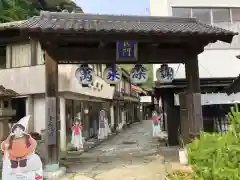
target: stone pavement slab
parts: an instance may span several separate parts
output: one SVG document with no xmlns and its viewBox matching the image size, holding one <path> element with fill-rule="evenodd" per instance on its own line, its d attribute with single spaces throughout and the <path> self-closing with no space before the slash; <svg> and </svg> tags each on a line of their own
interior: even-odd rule
<svg viewBox="0 0 240 180">
<path fill-rule="evenodd" d="M 63 180 L 95 180 L 93 179 L 83 175 L 75 174 L 71 174 L 73 175 L 66 175 L 62 178 L 60 179 Z"/>
<path fill-rule="evenodd" d="M 102 144 L 87 152 L 84 152 L 78 159 L 68 162 L 68 171 L 72 176 L 68 177 L 69 180 L 164 180 L 167 170 L 166 166 L 170 164 L 164 161 L 163 156 L 167 155 L 166 156 L 168 160 L 175 159 L 175 155 L 177 157 L 176 149 L 167 148 L 162 151 L 159 147 L 159 143 L 156 139 L 152 138 L 152 122 L 147 120 L 140 123 L 134 124 L 130 129 L 124 130 L 110 140 L 102 143 Z M 67 180 L 66 177 L 62 180 Z"/>
<path fill-rule="evenodd" d="M 109 171 L 104 172 L 98 175 L 93 179 L 98 180 L 112 180 L 114 176 L 114 180 L 124 180 L 128 179 L 141 180 L 159 180 L 164 179 L 164 178 L 166 174 L 165 167 L 163 163 L 163 159 L 161 158 L 158 159 L 146 165 L 130 165 L 123 167 L 113 169 Z"/>
</svg>

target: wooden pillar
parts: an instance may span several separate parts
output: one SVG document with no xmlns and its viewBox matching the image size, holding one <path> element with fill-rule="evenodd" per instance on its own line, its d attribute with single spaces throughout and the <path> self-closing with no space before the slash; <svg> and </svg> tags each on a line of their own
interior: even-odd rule
<svg viewBox="0 0 240 180">
<path fill-rule="evenodd" d="M 84 121 L 83 123 L 84 129 L 83 136 L 87 139 L 89 139 L 90 135 L 90 128 L 89 113 L 90 113 L 89 110 L 89 105 L 88 103 L 90 102 L 86 102 L 84 105 L 84 119 L 83 117 Z"/>
<path fill-rule="evenodd" d="M 59 150 L 58 145 L 59 147 L 58 134 L 58 106 L 59 108 L 58 102 L 59 104 L 58 97 L 58 62 L 55 60 L 46 52 L 45 55 L 45 76 L 46 90 L 45 94 L 46 110 L 46 130 L 45 143 L 47 147 L 46 162 L 47 165 L 53 165 L 58 164 L 59 159 L 58 158 Z M 53 168 L 50 169 L 54 172 Z"/>
<path fill-rule="evenodd" d="M 174 96 L 173 92 L 169 91 L 167 91 L 162 95 L 163 97 L 164 105 L 164 109 L 167 115 L 166 119 L 166 123 L 168 136 L 168 143 L 170 146 L 174 146 L 179 144 L 178 136 L 178 132 L 180 121 L 178 107 L 176 106 L 174 106 Z"/>
<path fill-rule="evenodd" d="M 155 104 L 154 104 L 154 98 L 155 97 L 154 94 L 151 95 L 151 113 L 152 113 L 152 111 L 154 110 Z M 151 115 L 152 115 L 152 114 Z"/>
<path fill-rule="evenodd" d="M 66 119 L 66 102 L 65 98 L 61 97 L 59 98 L 60 114 L 60 131 L 61 135 L 59 141 L 60 139 L 60 151 L 64 152 L 65 150 L 66 152 L 67 146 L 67 138 L 66 140 L 67 135 L 66 128 L 67 130 Z"/>
<path fill-rule="evenodd" d="M 157 109 L 160 113 L 159 109 L 160 111 L 159 106 L 160 94 L 159 93 L 155 91 L 155 96 L 157 103 L 158 104 L 154 104 L 155 108 L 157 105 Z"/>
<path fill-rule="evenodd" d="M 187 89 L 185 99 L 186 97 L 187 120 L 183 120 L 182 125 L 186 124 L 187 127 L 188 125 L 188 135 L 186 134 L 184 135 L 185 141 L 186 143 L 190 142 L 190 139 L 195 137 L 199 135 L 200 131 L 203 130 L 203 124 L 202 111 L 201 100 L 200 79 L 199 75 L 198 58 L 196 53 L 195 57 L 190 58 L 186 60 L 185 67 L 187 83 Z"/>
<path fill-rule="evenodd" d="M 167 115 L 165 108 L 164 96 L 161 96 L 161 100 L 162 108 L 161 106 L 163 114 L 163 120 L 162 118 L 163 122 L 163 130 L 166 131 L 167 131 L 167 119 L 165 115 L 166 113 Z"/>
</svg>

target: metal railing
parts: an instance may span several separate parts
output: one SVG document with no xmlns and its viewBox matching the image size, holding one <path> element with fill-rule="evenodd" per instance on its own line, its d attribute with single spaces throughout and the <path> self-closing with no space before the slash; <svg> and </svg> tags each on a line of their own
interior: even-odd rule
<svg viewBox="0 0 240 180">
<path fill-rule="evenodd" d="M 227 117 L 214 117 L 213 122 L 214 120 L 214 131 L 220 133 L 226 133 L 228 131 L 229 127 L 229 122 Z"/>
</svg>

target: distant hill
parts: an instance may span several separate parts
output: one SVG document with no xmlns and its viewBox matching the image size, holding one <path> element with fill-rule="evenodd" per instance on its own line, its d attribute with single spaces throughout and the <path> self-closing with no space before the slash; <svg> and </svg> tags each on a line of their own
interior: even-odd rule
<svg viewBox="0 0 240 180">
<path fill-rule="evenodd" d="M 141 85 L 141 87 L 149 89 L 152 89 L 153 85 L 153 65 L 151 64 L 144 64 L 144 65 L 148 70 L 148 76 L 149 76 L 148 80 L 145 84 Z M 133 67 L 133 64 L 120 64 L 122 65 L 118 65 L 123 68 L 127 71 L 130 72 Z"/>
</svg>

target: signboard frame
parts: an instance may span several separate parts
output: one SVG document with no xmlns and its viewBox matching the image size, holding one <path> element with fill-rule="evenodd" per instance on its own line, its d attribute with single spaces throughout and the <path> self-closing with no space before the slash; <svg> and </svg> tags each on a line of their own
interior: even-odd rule
<svg viewBox="0 0 240 180">
<path fill-rule="evenodd" d="M 116 61 L 123 61 L 127 62 L 136 61 L 138 60 L 138 43 L 132 40 L 128 41 L 117 41 L 116 44 Z M 128 52 L 128 56 L 127 54 Z"/>
</svg>

